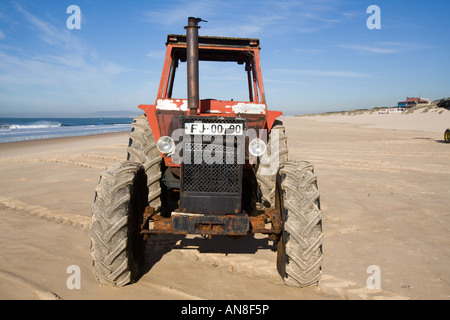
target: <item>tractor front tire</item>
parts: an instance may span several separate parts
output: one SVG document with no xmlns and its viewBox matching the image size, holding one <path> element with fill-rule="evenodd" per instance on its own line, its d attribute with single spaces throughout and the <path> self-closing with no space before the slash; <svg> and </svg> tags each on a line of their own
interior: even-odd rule
<svg viewBox="0 0 450 320">
<path fill-rule="evenodd" d="M 446 143 L 450 143 L 450 129 L 448 129 L 445 131 L 444 138 L 444 139 Z"/>
<path fill-rule="evenodd" d="M 281 238 L 278 242 L 277 259 L 277 268 L 285 283 L 290 286 L 303 287 L 317 284 L 321 278 L 322 270 L 322 245 L 323 241 L 322 222 L 322 216 L 320 208 L 319 192 L 317 185 L 317 178 L 314 172 L 313 166 L 306 162 L 288 161 L 279 169 L 278 180 L 278 190 L 282 220 L 282 233 Z"/>
<path fill-rule="evenodd" d="M 101 175 L 100 181 L 96 189 L 92 217 L 92 223 L 90 232 L 91 238 L 91 254 L 94 272 L 100 283 L 109 284 L 120 287 L 136 281 L 140 275 L 140 268 L 145 258 L 145 241 L 140 232 L 144 209 L 147 205 L 148 189 L 146 183 L 147 179 L 143 165 L 125 160 L 110 167 Z"/>
<path fill-rule="evenodd" d="M 267 152 L 263 155 L 255 173 L 258 185 L 258 190 L 260 201 L 263 207 L 275 209 L 275 201 L 277 174 L 279 169 L 288 159 L 287 136 L 282 122 L 277 119 L 268 137 Z"/>
</svg>

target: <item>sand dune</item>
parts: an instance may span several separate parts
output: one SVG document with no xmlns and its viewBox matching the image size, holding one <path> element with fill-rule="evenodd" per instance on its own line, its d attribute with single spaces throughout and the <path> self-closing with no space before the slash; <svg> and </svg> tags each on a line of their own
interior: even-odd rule
<svg viewBox="0 0 450 320">
<path fill-rule="evenodd" d="M 302 116 L 302 118 L 310 118 L 320 122 L 342 123 L 353 124 L 369 128 L 375 128 L 399 130 L 420 131 L 424 131 L 436 133 L 443 136 L 445 130 L 450 127 L 450 111 L 446 109 L 433 106 L 427 106 L 425 107 L 418 107 L 408 110 L 403 113 L 397 113 L 385 114 L 375 110 L 367 111 L 361 111 L 334 113 L 310 116 Z"/>
</svg>

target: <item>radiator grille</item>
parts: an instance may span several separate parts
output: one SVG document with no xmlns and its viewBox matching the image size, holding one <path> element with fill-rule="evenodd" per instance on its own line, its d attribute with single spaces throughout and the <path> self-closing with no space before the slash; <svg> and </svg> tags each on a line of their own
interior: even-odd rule
<svg viewBox="0 0 450 320">
<path fill-rule="evenodd" d="M 242 171 L 242 166 L 245 150 L 245 135 L 237 136 L 196 136 L 184 133 L 183 138 L 184 146 L 183 151 L 182 174 L 182 191 L 188 192 L 229 193 L 241 193 Z M 185 123 L 195 122 L 200 123 L 241 123 L 245 126 L 245 119 L 217 117 L 186 117 L 181 119 L 180 127 L 184 128 Z"/>
<path fill-rule="evenodd" d="M 216 164 L 206 165 L 194 165 L 185 165 L 184 176 L 184 191 L 195 192 L 210 192 L 233 193 L 238 193 L 240 190 L 240 185 L 239 180 L 240 170 L 239 165 L 220 165 Z"/>
</svg>

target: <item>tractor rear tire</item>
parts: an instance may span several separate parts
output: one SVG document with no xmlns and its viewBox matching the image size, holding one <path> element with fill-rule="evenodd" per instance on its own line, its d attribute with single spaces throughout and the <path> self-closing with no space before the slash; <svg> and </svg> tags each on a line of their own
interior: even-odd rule
<svg viewBox="0 0 450 320">
<path fill-rule="evenodd" d="M 320 208 L 319 192 L 317 185 L 317 178 L 314 172 L 313 166 L 306 162 L 288 161 L 280 168 L 278 178 L 278 189 L 282 219 L 282 233 L 281 238 L 278 242 L 277 259 L 277 268 L 285 283 L 290 286 L 304 287 L 317 284 L 321 278 L 322 272 L 322 245 L 323 241 L 322 222 L 322 216 Z"/>
<path fill-rule="evenodd" d="M 145 249 L 146 241 L 140 231 L 144 210 L 147 205 L 148 189 L 146 185 L 147 178 L 143 167 L 139 163 L 124 161 L 109 167 L 101 176 L 100 181 L 96 189 L 92 217 L 92 223 L 90 232 L 91 238 L 91 254 L 94 272 L 100 283 L 109 284 L 120 287 L 136 281 L 140 275 L 140 268 L 145 260 Z"/>
<path fill-rule="evenodd" d="M 129 145 L 127 151 L 127 160 L 136 162 L 143 165 L 147 178 L 147 186 L 149 190 L 148 199 L 148 204 L 153 208 L 155 213 L 160 213 L 161 209 L 161 188 L 160 181 L 162 176 L 161 167 L 162 158 L 156 146 L 156 142 L 145 113 L 135 118 L 131 126 L 131 131 L 129 137 Z"/>
<path fill-rule="evenodd" d="M 444 139 L 446 143 L 450 143 L 450 129 L 448 129 L 445 131 L 444 138 Z"/>
</svg>

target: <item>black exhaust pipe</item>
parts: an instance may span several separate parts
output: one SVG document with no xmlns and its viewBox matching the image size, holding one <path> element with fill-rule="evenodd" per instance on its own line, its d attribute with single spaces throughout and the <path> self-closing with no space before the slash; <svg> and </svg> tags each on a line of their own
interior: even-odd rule
<svg viewBox="0 0 450 320">
<path fill-rule="evenodd" d="M 188 107 L 190 111 L 190 115 L 197 115 L 197 110 L 199 107 L 199 64 L 198 41 L 198 30 L 199 28 L 198 23 L 202 21 L 207 22 L 199 18 L 188 17 L 188 25 L 185 27 L 186 31 L 187 57 L 187 79 L 188 101 Z"/>
</svg>

